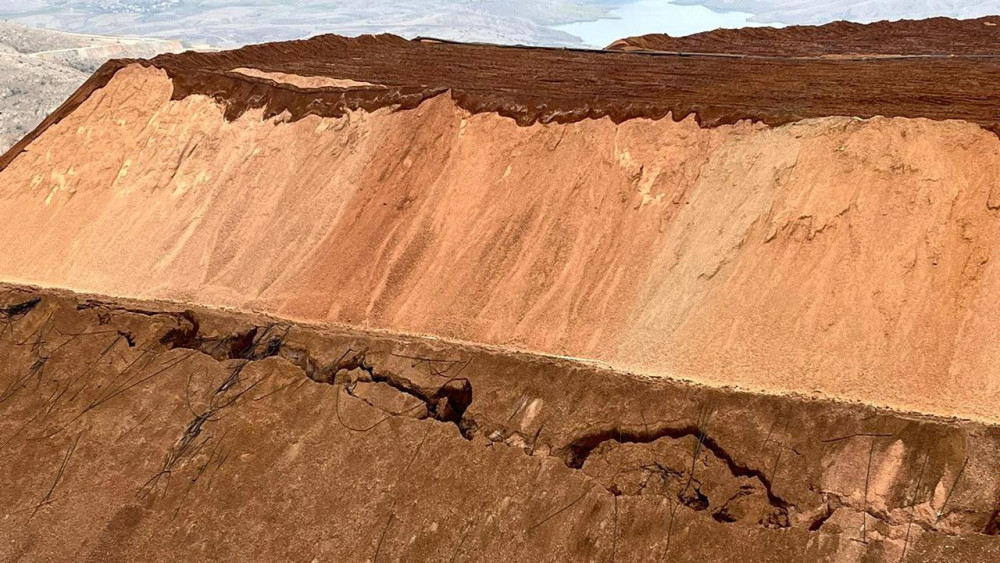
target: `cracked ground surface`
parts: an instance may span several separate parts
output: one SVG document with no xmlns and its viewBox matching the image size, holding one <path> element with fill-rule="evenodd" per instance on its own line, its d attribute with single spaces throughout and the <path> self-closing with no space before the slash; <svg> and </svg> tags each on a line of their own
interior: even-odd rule
<svg viewBox="0 0 1000 563">
<path fill-rule="evenodd" d="M 497 561 L 524 560 L 625 561 L 829 560 L 834 561 L 991 561 L 1000 556 L 997 469 L 1000 432 L 994 426 L 895 413 L 864 406 L 711 389 L 667 380 L 645 380 L 581 363 L 462 344 L 290 323 L 266 317 L 151 302 L 114 302 L 59 291 L 3 286 L 0 297 L 0 438 L 0 528 L 2 560 L 279 559 L 315 561 Z"/>
</svg>

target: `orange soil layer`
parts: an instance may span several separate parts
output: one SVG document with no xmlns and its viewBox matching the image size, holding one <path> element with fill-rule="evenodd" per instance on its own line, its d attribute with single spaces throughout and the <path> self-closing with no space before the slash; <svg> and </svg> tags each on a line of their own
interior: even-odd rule
<svg viewBox="0 0 1000 563">
<path fill-rule="evenodd" d="M 744 123 L 704 130 L 692 120 L 594 120 L 524 127 L 493 113 L 471 114 L 446 96 L 433 97 L 412 111 L 348 111 L 340 117 L 265 115 L 251 109 L 229 122 L 226 105 L 195 93 L 180 100 L 166 71 L 136 65 L 125 68 L 16 156 L 0 176 L 0 274 L 4 279 L 140 298 L 164 298 L 264 310 L 284 316 L 443 336 L 601 360 L 626 369 L 775 392 L 818 393 L 904 409 L 998 421 L 995 406 L 1000 398 L 1000 269 L 992 256 L 1000 230 L 1000 141 L 972 123 L 915 119 L 824 118 L 776 128 Z"/>
<path fill-rule="evenodd" d="M 233 72 L 256 78 L 261 78 L 273 81 L 278 84 L 288 84 L 305 89 L 342 88 L 374 87 L 375 85 L 368 83 L 355 81 L 348 79 L 337 79 L 325 77 L 304 77 L 296 75 L 291 75 L 283 73 L 270 73 L 248 68 L 237 68 L 232 70 Z"/>
</svg>

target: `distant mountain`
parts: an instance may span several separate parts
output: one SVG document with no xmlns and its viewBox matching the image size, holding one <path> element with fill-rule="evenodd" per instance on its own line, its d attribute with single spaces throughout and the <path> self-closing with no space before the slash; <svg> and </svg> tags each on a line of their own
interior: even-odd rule
<svg viewBox="0 0 1000 563">
<path fill-rule="evenodd" d="M 807 24 L 820 24 L 840 20 L 868 23 L 883 20 L 918 19 L 940 16 L 966 19 L 1000 14 L 1000 0 L 922 0 L 918 2 L 909 0 L 791 0 L 673 0 L 676 5 L 700 5 L 719 11 L 738 11 L 754 14 L 750 21 L 766 23 Z"/>
<path fill-rule="evenodd" d="M 149 57 L 163 52 L 183 50 L 180 42 L 149 39 L 104 37 L 71 34 L 31 28 L 18 24 L 0 22 L 0 153 L 6 150 L 38 124 L 46 116 L 57 107 L 98 67 L 110 58 Z"/>
<path fill-rule="evenodd" d="M 391 33 L 410 38 L 421 35 L 468 41 L 576 46 L 583 45 L 578 37 L 551 27 L 556 25 L 608 17 L 608 12 L 626 0 L 389 0 L 378 2 L 367 0 L 216 0 L 209 2 L 185 0 L 76 0 L 68 10 L 66 0 L 25 0 L 0 7 L 0 17 L 27 24 L 68 31 L 165 37 L 196 45 L 202 44 L 229 47 L 261 42 L 296 39 L 324 33 L 333 33 L 351 36 L 372 33 Z"/>
</svg>

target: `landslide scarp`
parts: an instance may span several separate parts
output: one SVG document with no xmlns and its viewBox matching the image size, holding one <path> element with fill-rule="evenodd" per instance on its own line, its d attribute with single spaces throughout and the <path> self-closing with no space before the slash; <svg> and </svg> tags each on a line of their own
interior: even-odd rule
<svg viewBox="0 0 1000 563">
<path fill-rule="evenodd" d="M 453 96 L 418 91 L 410 104 L 345 110 L 337 118 L 249 108 L 241 114 L 218 95 L 178 95 L 178 84 L 167 71 L 136 62 L 110 74 L 109 81 L 27 146 L 0 175 L 3 198 L 0 273 L 5 279 L 132 297 L 169 299 L 270 312 L 288 317 L 424 334 L 603 361 L 638 372 L 770 392 L 811 393 L 930 413 L 995 420 L 994 319 L 1000 280 L 992 255 L 1000 153 L 996 136 L 969 122 L 956 120 L 830 117 L 774 127 L 748 123 L 704 128 L 693 120 L 597 119 L 526 126 L 494 113 L 470 113 Z M 234 72 L 227 78 L 250 89 L 247 100 L 287 99 L 335 100 L 397 98 L 392 88 L 303 88 Z"/>
</svg>

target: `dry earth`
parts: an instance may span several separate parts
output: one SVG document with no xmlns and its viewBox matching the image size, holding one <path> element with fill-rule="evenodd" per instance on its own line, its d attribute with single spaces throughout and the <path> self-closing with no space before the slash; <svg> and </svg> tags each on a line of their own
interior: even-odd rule
<svg viewBox="0 0 1000 563">
<path fill-rule="evenodd" d="M 1000 395 L 1000 270 L 993 254 L 1000 232 L 1000 141 L 997 136 L 1000 61 L 977 56 L 839 59 L 596 53 L 330 36 L 219 53 L 172 55 L 107 63 L 55 113 L 0 160 L 0 280 L 113 296 L 96 301 L 52 290 L 5 288 L 2 385 L 8 479 L 10 559 L 291 558 L 329 560 L 670 560 L 993 561 L 998 557 L 997 408 Z M 223 306 L 287 319 L 219 311 Z"/>
<path fill-rule="evenodd" d="M 0 291 L 0 480 L 0 559 L 31 561 L 239 560 L 382 561 L 989 561 L 997 559 L 1000 430 L 982 425 L 895 414 L 869 407 L 738 393 L 658 379 L 643 379 L 565 360 L 514 354 L 493 348 L 297 324 L 270 318 L 158 303 L 113 302 L 60 292 L 5 286 Z"/>
<path fill-rule="evenodd" d="M 164 298 L 267 311 L 289 317 L 428 334 L 600 360 L 635 371 L 774 392 L 815 393 L 909 410 L 996 420 L 1000 270 L 991 256 L 998 231 L 1000 144 L 994 134 L 968 122 L 830 117 L 773 128 L 744 123 L 703 129 L 692 120 L 594 120 L 524 127 L 493 113 L 470 114 L 446 96 L 434 96 L 411 111 L 355 110 L 339 117 L 264 115 L 258 109 L 227 121 L 225 106 L 199 94 L 173 100 L 175 90 L 165 71 L 131 64 L 37 139 L 0 174 L 3 195 L 0 269 L 5 279 L 129 297 Z"/>
</svg>

